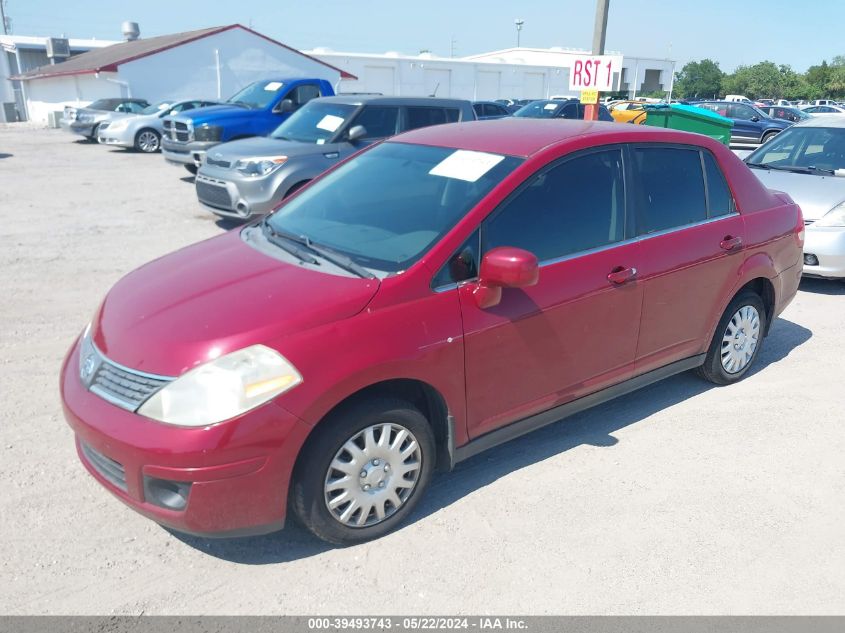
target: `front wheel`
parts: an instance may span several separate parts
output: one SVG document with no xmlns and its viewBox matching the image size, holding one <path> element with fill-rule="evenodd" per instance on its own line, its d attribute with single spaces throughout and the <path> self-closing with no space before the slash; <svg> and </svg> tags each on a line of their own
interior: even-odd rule
<svg viewBox="0 0 845 633">
<path fill-rule="evenodd" d="M 719 322 L 703 365 L 698 369 L 698 373 L 707 380 L 715 384 L 724 385 L 739 381 L 745 376 L 758 356 L 766 330 L 767 316 L 764 304 L 759 295 L 752 291 L 747 290 L 738 294 L 730 303 Z"/>
<path fill-rule="evenodd" d="M 764 144 L 768 142 L 778 134 L 778 132 L 774 131 L 776 132 L 767 132 L 767 133 L 763 135 L 762 139 L 761 144 Z"/>
<path fill-rule="evenodd" d="M 393 530 L 407 517 L 424 493 L 429 483 L 435 462 L 435 447 L 433 434 L 429 422 L 419 410 L 406 401 L 389 397 L 378 397 L 343 406 L 317 427 L 314 438 L 308 444 L 299 460 L 294 477 L 292 503 L 298 518 L 313 534 L 330 543 L 348 545 L 377 538 Z"/>
<path fill-rule="evenodd" d="M 161 137 L 155 130 L 149 129 L 142 129 L 137 134 L 135 140 L 135 148 L 139 151 L 146 153 L 153 153 L 159 150 Z"/>
</svg>

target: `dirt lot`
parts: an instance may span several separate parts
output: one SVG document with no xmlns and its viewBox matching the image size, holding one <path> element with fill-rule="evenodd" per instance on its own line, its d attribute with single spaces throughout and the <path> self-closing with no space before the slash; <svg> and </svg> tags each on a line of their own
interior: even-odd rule
<svg viewBox="0 0 845 633">
<path fill-rule="evenodd" d="M 110 286 L 123 274 L 153 257 L 226 230 L 198 207 L 187 171 L 164 164 L 164 159 L 78 142 L 62 131 L 0 128 L 0 363 L 0 614 L 323 614 L 431 613 L 638 614 L 845 614 L 845 386 L 845 285 L 805 280 L 797 299 L 774 325 L 753 375 L 736 386 L 714 389 L 690 375 L 681 375 L 464 462 L 452 475 L 437 476 L 426 500 L 405 528 L 379 541 L 345 549 L 328 548 L 296 526 L 266 537 L 218 542 L 175 535 L 132 512 L 102 489 L 78 463 L 58 399 L 57 376 L 62 356 Z"/>
</svg>

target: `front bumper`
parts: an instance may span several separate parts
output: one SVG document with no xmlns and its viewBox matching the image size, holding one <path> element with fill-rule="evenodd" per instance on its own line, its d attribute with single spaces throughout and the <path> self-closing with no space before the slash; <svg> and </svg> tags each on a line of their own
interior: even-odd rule
<svg viewBox="0 0 845 633">
<path fill-rule="evenodd" d="M 85 467 L 100 483 L 125 504 L 148 518 L 178 531 L 207 536 L 234 536 L 265 533 L 283 528 L 286 512 L 287 495 L 294 462 L 310 428 L 297 417 L 271 402 L 230 421 L 204 428 L 183 428 L 159 423 L 113 405 L 87 390 L 78 377 L 78 341 L 62 365 L 60 384 L 65 419 L 74 431 L 78 454 Z M 151 493 L 153 482 L 187 482 L 187 502 L 181 510 L 164 507 Z"/>
<path fill-rule="evenodd" d="M 166 161 L 172 164 L 181 166 L 190 165 L 197 167 L 201 165 L 208 150 L 218 144 L 218 142 L 201 142 L 193 141 L 186 143 L 175 142 L 163 136 L 161 143 L 161 151 Z"/>
<path fill-rule="evenodd" d="M 803 275 L 810 277 L 815 277 L 837 279 L 845 278 L 845 228 L 839 227 L 814 227 L 810 225 L 806 228 L 804 250 L 805 263 L 803 269 Z M 818 260 L 816 265 L 807 263 L 809 254 L 813 256 Z"/>
<path fill-rule="evenodd" d="M 115 132 L 108 126 L 104 129 L 101 127 L 98 131 L 98 141 L 100 144 L 124 147 L 125 148 L 134 148 L 134 134 L 128 128 Z"/>
<path fill-rule="evenodd" d="M 213 213 L 220 216 L 241 219 L 246 219 L 266 214 L 273 210 L 280 201 L 284 187 L 284 176 L 277 172 L 258 178 L 240 177 L 235 170 L 214 167 L 204 164 L 196 176 L 195 185 L 199 202 Z"/>
<path fill-rule="evenodd" d="M 65 131 L 87 137 L 91 137 L 93 134 L 93 129 L 95 125 L 95 122 L 68 121 L 65 119 L 60 119 L 60 127 Z"/>
</svg>

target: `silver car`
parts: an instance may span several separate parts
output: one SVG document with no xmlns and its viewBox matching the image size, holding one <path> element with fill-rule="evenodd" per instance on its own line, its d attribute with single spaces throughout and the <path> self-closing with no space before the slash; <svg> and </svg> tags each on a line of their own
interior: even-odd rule
<svg viewBox="0 0 845 633">
<path fill-rule="evenodd" d="M 196 190 L 199 201 L 211 211 L 220 216 L 244 219 L 268 213 L 285 197 L 343 159 L 371 143 L 403 131 L 435 124 L 475 119 L 470 101 L 432 98 L 390 97 L 358 95 L 319 98 L 308 102 L 293 114 L 268 137 L 248 138 L 218 145 L 208 151 L 196 177 Z"/>
<path fill-rule="evenodd" d="M 145 99 L 134 99 L 109 98 L 98 100 L 82 108 L 66 107 L 60 120 L 60 127 L 66 131 L 83 136 L 90 140 L 97 140 L 99 126 L 104 122 L 128 113 L 140 113 L 150 105 Z"/>
<path fill-rule="evenodd" d="M 190 100 L 175 102 L 171 100 L 161 102 L 146 108 L 139 114 L 128 114 L 113 117 L 110 121 L 103 121 L 98 128 L 98 141 L 102 144 L 131 148 L 147 153 L 152 153 L 160 150 L 163 125 L 163 117 L 200 107 L 217 104 L 217 102 L 202 100 Z"/>
<path fill-rule="evenodd" d="M 805 276 L 845 280 L 845 117 L 840 115 L 822 114 L 794 125 L 747 156 L 744 161 L 767 188 L 788 193 L 803 210 L 806 229 L 803 272 Z"/>
</svg>

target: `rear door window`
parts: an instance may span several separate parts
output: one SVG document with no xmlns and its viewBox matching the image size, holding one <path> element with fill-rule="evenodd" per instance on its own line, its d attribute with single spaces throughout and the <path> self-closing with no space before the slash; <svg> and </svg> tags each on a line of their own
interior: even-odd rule
<svg viewBox="0 0 845 633">
<path fill-rule="evenodd" d="M 451 122 L 446 113 L 445 109 L 438 107 L 412 106 L 406 108 L 406 122 L 405 129 L 409 130 Z M 454 117 L 453 121 L 457 121 L 457 117 Z"/>
<path fill-rule="evenodd" d="M 320 91 L 318 86 L 311 84 L 305 84 L 297 87 L 290 92 L 287 98 L 291 99 L 295 106 L 300 106 L 315 98 L 321 97 Z"/>
<path fill-rule="evenodd" d="M 392 136 L 397 133 L 397 128 L 399 116 L 399 108 L 394 106 L 365 106 L 356 118 L 352 125 L 362 125 L 366 129 L 367 133 L 363 138 L 368 139 L 374 139 Z"/>
<path fill-rule="evenodd" d="M 724 176 L 715 159 L 709 151 L 702 151 L 701 154 L 704 165 L 707 187 L 708 217 L 712 218 L 729 214 L 735 212 L 735 204 L 729 188 Z"/>
<path fill-rule="evenodd" d="M 697 148 L 657 147 L 633 147 L 634 163 L 637 173 L 638 231 L 641 235 L 654 233 L 699 222 L 707 219 L 706 195 L 700 153 Z"/>
</svg>

